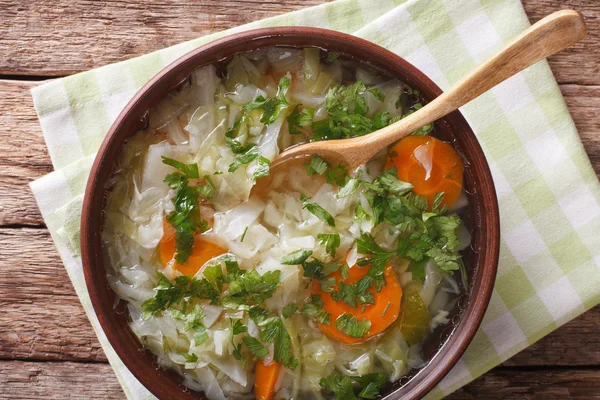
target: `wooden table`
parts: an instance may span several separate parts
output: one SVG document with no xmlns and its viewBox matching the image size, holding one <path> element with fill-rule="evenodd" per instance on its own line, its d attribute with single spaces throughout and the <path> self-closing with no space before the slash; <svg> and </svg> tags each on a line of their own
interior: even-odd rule
<svg viewBox="0 0 600 400">
<path fill-rule="evenodd" d="M 255 20 L 318 4 L 325 0 L 287 0 L 282 3 L 274 0 L 206 0 L 199 4 L 190 0 L 102 1 L 80 0 L 22 1 L 0 0 L 0 398 L 125 398 L 69 281 L 28 187 L 28 182 L 53 171 L 28 90 L 48 79 L 60 77 L 129 58 L 200 36 Z M 564 326 L 450 397 L 455 399 L 470 398 L 600 398 L 600 306 Z M 525 8 L 531 20 L 535 21 L 560 8 L 571 7 L 583 13 L 587 19 L 589 34 L 583 42 L 549 60 L 597 174 L 600 166 L 600 0 L 524 0 Z"/>
</svg>

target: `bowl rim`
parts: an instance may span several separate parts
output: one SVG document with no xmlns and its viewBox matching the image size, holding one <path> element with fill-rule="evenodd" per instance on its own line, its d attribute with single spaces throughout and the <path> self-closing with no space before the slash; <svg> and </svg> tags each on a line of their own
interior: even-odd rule
<svg viewBox="0 0 600 400">
<path fill-rule="evenodd" d="M 202 393 L 190 394 L 177 385 L 177 394 L 173 388 L 173 371 L 163 371 L 152 367 L 157 373 L 152 376 L 140 361 L 140 355 L 124 345 L 111 319 L 116 312 L 114 308 L 109 310 L 105 298 L 112 289 L 106 285 L 106 270 L 101 254 L 101 221 L 105 203 L 103 199 L 109 174 L 113 170 L 114 153 L 120 153 L 124 137 L 130 136 L 126 126 L 131 130 L 132 115 L 156 88 L 179 72 L 214 63 L 215 59 L 201 60 L 209 53 L 237 45 L 249 45 L 247 51 L 272 45 L 262 42 L 280 39 L 314 40 L 319 37 L 368 55 L 377 55 L 391 61 L 396 68 L 402 69 L 414 80 L 408 84 L 419 87 L 427 86 L 436 97 L 443 92 L 434 82 L 418 69 L 396 54 L 367 40 L 332 30 L 309 27 L 284 26 L 245 31 L 226 36 L 192 50 L 166 66 L 137 91 L 112 124 L 94 160 L 86 187 L 82 206 L 80 243 L 82 262 L 86 284 L 94 311 L 109 342 L 127 369 L 151 392 L 159 398 L 204 398 Z M 487 238 L 485 247 L 477 257 L 483 261 L 476 265 L 482 270 L 477 272 L 474 278 L 480 277 L 469 295 L 468 313 L 460 318 L 459 325 L 463 328 L 457 336 L 454 332 L 446 339 L 441 348 L 442 358 L 435 363 L 431 362 L 425 367 L 426 373 L 417 374 L 405 384 L 386 395 L 384 399 L 415 399 L 421 397 L 435 387 L 460 359 L 479 328 L 492 295 L 498 264 L 500 244 L 500 228 L 498 204 L 494 185 L 488 163 L 474 133 L 458 109 L 449 115 L 466 128 L 464 132 L 466 144 L 477 158 L 477 176 L 483 184 L 478 195 L 481 200 L 481 210 L 486 211 L 477 217 L 485 220 L 486 232 L 481 233 Z M 296 47 L 319 47 L 332 50 L 331 46 L 312 45 L 299 43 Z M 157 379 L 157 375 L 166 377 L 169 381 Z M 290 47 L 289 43 L 279 45 L 285 47 Z M 240 54 L 239 50 L 229 55 Z M 104 274 L 104 281 L 99 273 Z"/>
</svg>

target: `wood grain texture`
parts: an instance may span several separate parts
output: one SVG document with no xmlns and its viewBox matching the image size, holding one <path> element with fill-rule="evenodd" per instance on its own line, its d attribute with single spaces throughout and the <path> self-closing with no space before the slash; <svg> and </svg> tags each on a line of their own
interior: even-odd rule
<svg viewBox="0 0 600 400">
<path fill-rule="evenodd" d="M 85 361 L 106 361 L 106 358 L 76 295 L 47 230 L 26 228 L 12 229 L 0 229 L 0 311 L 0 359 L 72 360 Z"/>
<path fill-rule="evenodd" d="M 535 399 L 546 400 L 583 399 L 587 400 L 600 399 L 600 369 L 555 369 L 551 370 L 537 369 L 530 369 L 526 370 L 497 368 L 493 370 L 446 398 L 450 400 L 459 400 L 482 399 L 491 400 L 500 399 L 522 400 Z"/>
<path fill-rule="evenodd" d="M 325 0 L 290 0 L 283 2 L 276 0 L 235 0 L 231 1 L 211 0 L 199 2 L 182 2 L 175 0 L 153 0 L 141 2 L 132 0 L 118 1 L 80 1 L 58 0 L 41 2 L 27 1 L 0 0 L 0 8 L 4 15 L 0 22 L 0 74 L 62 76 L 130 58 L 209 34 L 254 21 L 322 3 Z"/>
<path fill-rule="evenodd" d="M 264 18 L 326 2 L 328 0 L 287 0 L 283 2 L 276 0 L 211 0 L 200 2 L 182 2 L 175 0 L 152 0 L 140 2 L 134 0 L 114 1 L 87 1 L 54 0 L 45 2 L 0 0 L 0 8 L 3 12 L 0 25 L 0 74 L 25 75 L 62 76 L 134 57 L 181 42 Z M 596 0 L 524 0 L 523 4 L 531 20 L 536 21 L 560 8 L 572 8 L 582 12 L 588 23 L 588 36 L 584 41 L 565 52 L 551 58 L 551 64 L 560 83 L 600 84 L 600 69 L 597 54 L 588 50 L 600 41 L 600 3 Z"/>
<path fill-rule="evenodd" d="M 0 399 L 54 399 L 58 400 L 67 399 L 125 399 L 125 396 L 110 366 L 104 363 L 91 363 L 85 364 L 69 362 L 35 362 L 13 361 L 0 361 Z"/>
<path fill-rule="evenodd" d="M 600 55 L 598 49 L 598 43 L 600 43 L 600 1 L 596 0 L 521 0 L 525 10 L 531 22 L 539 20 L 550 13 L 559 9 L 574 9 L 582 13 L 587 25 L 587 35 L 583 40 L 562 52 L 550 58 L 550 65 L 558 82 L 585 85 L 600 85 Z"/>
<path fill-rule="evenodd" d="M 600 85 L 587 86 L 570 84 L 565 84 L 560 87 L 568 108 L 577 128 L 587 154 L 597 175 L 600 176 Z M 598 65 L 600 65 L 600 47 L 598 53 Z"/>
<path fill-rule="evenodd" d="M 42 225 L 43 221 L 35 200 L 27 183 L 52 171 L 52 166 L 35 111 L 29 90 L 40 82 L 0 80 L 0 136 L 0 226 L 11 225 Z"/>
</svg>

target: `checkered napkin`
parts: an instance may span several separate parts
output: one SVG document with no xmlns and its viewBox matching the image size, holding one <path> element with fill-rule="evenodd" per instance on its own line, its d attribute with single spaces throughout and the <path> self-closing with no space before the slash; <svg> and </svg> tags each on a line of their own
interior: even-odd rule
<svg viewBox="0 0 600 400">
<path fill-rule="evenodd" d="M 500 205 L 502 236 L 499 272 L 490 306 L 479 331 L 465 354 L 448 376 L 429 394 L 428 398 L 441 398 L 471 381 L 578 315 L 600 303 L 600 186 L 580 141 L 575 127 L 547 63 L 543 61 L 496 87 L 461 109 L 482 145 L 492 170 Z M 310 25 L 350 33 L 381 45 L 400 55 L 423 71 L 442 88 L 448 88 L 488 56 L 530 25 L 518 0 L 340 0 L 254 23 L 198 39 L 133 59 L 50 82 L 32 89 L 35 106 L 55 171 L 30 184 L 42 214 L 83 306 L 129 399 L 154 398 L 125 367 L 112 349 L 97 321 L 85 285 L 79 253 L 79 221 L 84 189 L 94 156 L 113 120 L 137 90 L 162 68 L 191 49 L 231 33 L 254 28 L 282 25 Z"/>
</svg>

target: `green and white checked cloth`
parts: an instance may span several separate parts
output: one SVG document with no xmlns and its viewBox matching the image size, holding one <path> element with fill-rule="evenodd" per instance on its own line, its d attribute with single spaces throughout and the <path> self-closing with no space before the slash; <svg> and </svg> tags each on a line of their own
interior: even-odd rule
<svg viewBox="0 0 600 400">
<path fill-rule="evenodd" d="M 501 84 L 462 109 L 482 145 L 491 167 L 500 203 L 502 238 L 499 272 L 491 303 L 481 327 L 466 353 L 447 377 L 427 397 L 441 398 L 471 381 L 573 318 L 600 303 L 600 186 L 580 141 L 575 127 L 547 63 L 543 61 Z M 35 106 L 55 171 L 30 184 L 73 284 L 128 399 L 154 398 L 123 365 L 108 342 L 97 321 L 85 285 L 79 253 L 79 222 L 83 192 L 94 156 L 113 120 L 137 90 L 163 67 L 190 50 L 217 38 L 242 30 L 279 25 L 310 25 L 354 34 L 390 49 L 421 69 L 441 87 L 446 88 L 528 26 L 529 22 L 518 0 L 340 0 L 235 28 L 126 61 L 50 82 L 32 90 Z"/>
</svg>

